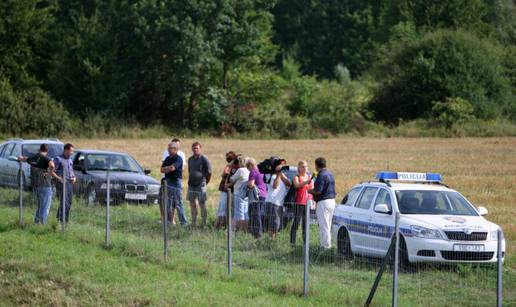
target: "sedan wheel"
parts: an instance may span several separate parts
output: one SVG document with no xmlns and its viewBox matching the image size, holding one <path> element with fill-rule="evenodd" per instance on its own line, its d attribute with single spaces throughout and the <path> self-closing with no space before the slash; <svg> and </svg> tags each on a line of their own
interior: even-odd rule
<svg viewBox="0 0 516 307">
<path fill-rule="evenodd" d="M 339 254 L 343 256 L 346 260 L 350 260 L 353 258 L 353 254 L 351 248 L 350 240 L 348 231 L 343 227 L 338 231 L 337 247 Z"/>
</svg>

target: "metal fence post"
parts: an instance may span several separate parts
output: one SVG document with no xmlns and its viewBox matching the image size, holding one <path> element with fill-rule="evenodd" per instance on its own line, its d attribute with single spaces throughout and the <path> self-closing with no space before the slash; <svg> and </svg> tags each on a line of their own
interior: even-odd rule
<svg viewBox="0 0 516 307">
<path fill-rule="evenodd" d="M 310 202 L 307 202 L 305 206 L 305 223 L 304 228 L 305 226 L 304 259 L 304 280 L 303 287 L 304 297 L 307 298 L 308 294 L 308 282 L 309 274 L 308 270 L 309 266 L 309 234 L 310 226 L 309 228 L 310 222 Z"/>
<path fill-rule="evenodd" d="M 229 189 L 228 188 L 227 195 L 226 217 L 227 223 L 226 221 L 227 235 L 227 256 L 228 274 L 231 275 L 232 273 L 232 221 L 231 217 L 232 197 L 231 190 Z"/>
<path fill-rule="evenodd" d="M 19 206 L 19 225 L 22 226 L 24 225 L 23 208 L 23 176 L 22 165 L 22 161 L 19 161 Z"/>
<path fill-rule="evenodd" d="M 166 261 L 168 256 L 168 185 L 166 180 L 164 180 L 163 183 L 163 210 L 164 214 L 163 219 L 163 229 L 164 249 L 164 261 Z"/>
<path fill-rule="evenodd" d="M 502 250 L 502 238 L 503 238 L 501 229 L 499 229 L 497 233 L 497 307 L 501 307 L 503 298 L 502 295 L 502 279 L 503 275 Z"/>
<path fill-rule="evenodd" d="M 62 200 L 61 209 L 61 231 L 63 235 L 65 232 L 65 228 L 66 218 L 65 213 L 66 193 L 67 173 L 67 167 L 63 165 L 63 173 L 62 180 L 63 178 L 62 187 L 62 193 L 61 202 Z"/>
<path fill-rule="evenodd" d="M 394 251 L 395 251 L 394 259 L 393 278 L 392 300 L 392 306 L 395 307 L 397 306 L 398 286 L 398 279 L 399 257 L 399 223 L 399 219 L 400 217 L 399 212 L 396 212 L 395 217 L 395 247 Z"/>
<path fill-rule="evenodd" d="M 105 237 L 105 244 L 106 246 L 110 246 L 110 189 L 111 185 L 110 178 L 111 160 L 109 157 L 108 167 L 106 175 L 107 179 L 106 200 L 106 216 Z"/>
</svg>

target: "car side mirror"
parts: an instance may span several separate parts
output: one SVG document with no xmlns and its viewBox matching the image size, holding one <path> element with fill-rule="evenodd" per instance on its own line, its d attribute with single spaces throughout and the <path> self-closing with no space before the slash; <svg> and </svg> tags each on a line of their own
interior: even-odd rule
<svg viewBox="0 0 516 307">
<path fill-rule="evenodd" d="M 150 169 L 146 169 L 145 168 L 144 173 L 147 175 L 151 174 L 151 170 Z"/>
<path fill-rule="evenodd" d="M 18 157 L 14 156 L 10 156 L 9 155 L 8 160 L 11 161 L 19 162 Z"/>
<path fill-rule="evenodd" d="M 488 214 L 488 210 L 484 207 L 483 206 L 479 206 L 478 209 L 478 213 L 482 216 L 484 216 Z"/>
<path fill-rule="evenodd" d="M 386 204 L 379 204 L 374 207 L 374 211 L 379 213 L 386 214 L 390 214 L 391 212 L 389 208 Z"/>
</svg>

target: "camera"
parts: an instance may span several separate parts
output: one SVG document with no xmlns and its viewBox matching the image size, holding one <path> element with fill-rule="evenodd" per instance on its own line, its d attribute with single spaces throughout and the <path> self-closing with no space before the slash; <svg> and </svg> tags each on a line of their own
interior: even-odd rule
<svg viewBox="0 0 516 307">
<path fill-rule="evenodd" d="M 266 159 L 262 162 L 258 164 L 258 168 L 261 174 L 274 174 L 276 171 L 277 166 L 282 165 L 281 170 L 281 171 L 285 170 L 289 170 L 289 166 L 287 165 L 286 164 L 286 160 L 275 156 L 270 157 L 272 158 Z"/>
</svg>

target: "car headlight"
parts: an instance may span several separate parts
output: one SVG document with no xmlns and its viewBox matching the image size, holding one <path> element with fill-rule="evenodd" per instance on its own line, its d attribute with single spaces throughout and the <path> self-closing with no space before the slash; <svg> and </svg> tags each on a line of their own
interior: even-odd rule
<svg viewBox="0 0 516 307">
<path fill-rule="evenodd" d="M 497 241 L 498 239 L 498 233 L 499 229 L 492 231 L 489 232 L 489 239 L 492 241 Z M 502 233 L 502 237 L 501 235 L 502 240 L 504 239 L 503 232 Z"/>
<path fill-rule="evenodd" d="M 411 227 L 411 231 L 413 232 L 416 237 L 432 239 L 442 239 L 442 237 L 439 231 L 435 229 L 432 229 L 416 225 L 412 225 Z"/>
<path fill-rule="evenodd" d="M 110 189 L 117 189 L 117 190 L 121 189 L 121 184 L 117 183 L 110 183 Z M 104 184 L 101 184 L 100 188 L 103 189 L 107 189 L 107 183 L 102 183 Z"/>
<path fill-rule="evenodd" d="M 159 191 L 161 187 L 160 185 L 148 185 L 148 192 L 151 193 L 159 193 Z"/>
</svg>

